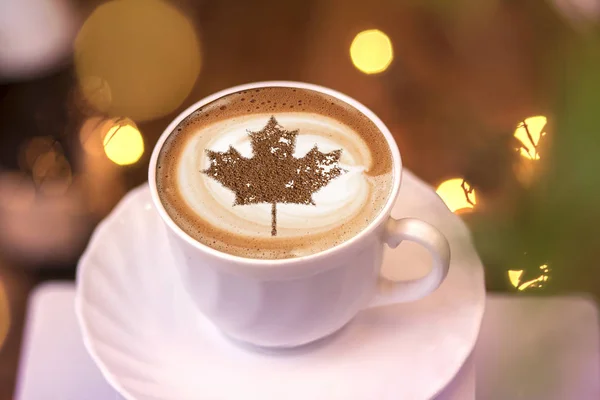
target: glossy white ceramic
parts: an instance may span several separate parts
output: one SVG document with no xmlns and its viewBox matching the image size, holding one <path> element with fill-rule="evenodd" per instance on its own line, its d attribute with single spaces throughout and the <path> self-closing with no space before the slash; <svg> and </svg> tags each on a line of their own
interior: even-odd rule
<svg viewBox="0 0 600 400">
<path fill-rule="evenodd" d="M 449 211 L 433 190 L 406 170 L 401 190 L 391 214 L 396 218 L 415 217 L 436 225 L 449 240 L 453 254 L 449 274 L 440 287 L 431 295 L 414 302 L 367 309 L 359 313 L 344 329 L 321 341 L 288 350 L 258 350 L 227 339 L 195 307 L 185 290 L 173 265 L 175 261 L 168 244 L 166 229 L 153 206 L 147 185 L 132 191 L 99 226 L 79 264 L 77 283 L 76 311 L 86 347 L 108 382 L 127 399 L 147 400 L 248 399 L 429 399 L 447 385 L 470 354 L 477 337 L 484 309 L 485 296 L 482 265 L 472 245 L 469 233 L 463 222 Z M 401 251 L 385 250 L 383 257 L 383 272 L 403 279 L 420 277 L 428 271 L 429 254 L 421 247 L 404 242 Z M 406 265 L 405 269 L 393 268 L 399 263 Z"/>
<path fill-rule="evenodd" d="M 372 111 L 354 99 L 331 89 L 307 83 L 282 81 L 269 81 L 242 85 L 224 90 L 199 101 L 180 114 L 165 130 L 155 146 L 149 165 L 148 183 L 155 207 L 167 227 L 168 237 L 183 284 L 200 311 L 228 336 L 253 345 L 282 348 L 303 345 L 330 335 L 344 326 L 361 310 L 370 306 L 411 301 L 427 296 L 437 289 L 447 275 L 450 262 L 450 248 L 447 240 L 437 228 L 418 218 L 396 219 L 390 215 L 401 185 L 402 166 L 397 144 L 386 126 Z M 156 184 L 156 174 L 161 147 L 181 121 L 197 110 L 217 99 L 244 90 L 259 90 L 264 87 L 283 87 L 320 92 L 343 101 L 367 117 L 378 129 L 387 142 L 392 159 L 393 178 L 390 196 L 382 210 L 365 228 L 350 239 L 318 253 L 283 259 L 253 259 L 240 257 L 218 251 L 193 239 L 173 221 L 161 203 Z M 395 248 L 403 241 L 412 241 L 424 247 L 431 255 L 431 267 L 423 276 L 407 281 L 389 281 L 380 274 L 384 248 Z M 403 269 L 408 265 L 398 262 L 394 268 Z"/>
</svg>

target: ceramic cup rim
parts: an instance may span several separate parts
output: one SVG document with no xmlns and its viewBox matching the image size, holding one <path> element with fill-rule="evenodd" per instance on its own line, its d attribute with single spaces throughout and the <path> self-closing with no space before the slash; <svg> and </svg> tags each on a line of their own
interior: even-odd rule
<svg viewBox="0 0 600 400">
<path fill-rule="evenodd" d="M 196 102 L 182 112 L 168 125 L 159 138 L 152 152 L 148 170 L 148 179 L 152 200 L 161 218 L 171 231 L 184 241 L 194 248 L 225 262 L 232 262 L 252 267 L 261 268 L 304 263 L 317 261 L 350 248 L 362 239 L 372 234 L 380 225 L 386 221 L 396 200 L 401 182 L 402 162 L 398 147 L 391 133 L 384 123 L 367 107 L 353 98 L 335 90 L 318 85 L 294 81 L 263 81 L 234 86 L 215 93 Z M 176 224 L 166 211 L 159 197 L 156 182 L 156 170 L 159 154 L 166 140 L 183 120 L 198 109 L 211 102 L 230 94 L 245 90 L 257 89 L 267 87 L 281 87 L 312 90 L 337 98 L 359 111 L 371 120 L 377 127 L 385 138 L 392 154 L 393 172 L 393 185 L 385 205 L 373 220 L 364 228 L 350 239 L 322 251 L 303 256 L 281 259 L 262 259 L 237 256 L 214 249 L 194 239 Z"/>
</svg>

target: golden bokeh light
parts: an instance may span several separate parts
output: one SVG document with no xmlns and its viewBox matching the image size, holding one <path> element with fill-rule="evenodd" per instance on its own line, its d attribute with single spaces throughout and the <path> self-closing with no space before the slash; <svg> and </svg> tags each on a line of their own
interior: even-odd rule
<svg viewBox="0 0 600 400">
<path fill-rule="evenodd" d="M 133 123 L 116 123 L 111 126 L 106 133 L 103 139 L 104 152 L 108 158 L 116 164 L 121 165 L 128 165 L 133 164 L 140 159 L 144 152 L 144 143 L 142 135 Z"/>
<path fill-rule="evenodd" d="M 440 184 L 436 190 L 436 192 L 450 210 L 450 211 L 458 213 L 464 212 L 473 209 L 476 203 L 476 196 L 475 191 L 463 178 L 454 178 L 445 181 Z"/>
<path fill-rule="evenodd" d="M 137 121 L 149 120 L 164 116 L 175 110 L 190 93 L 199 74 L 201 61 L 200 44 L 195 28 L 188 18 L 175 7 L 162 0 L 112 0 L 97 7 L 83 25 L 75 40 L 74 59 L 80 90 L 87 103 L 98 110 L 113 116 L 127 115 Z"/>
<path fill-rule="evenodd" d="M 96 116 L 85 120 L 80 129 L 79 138 L 83 151 L 80 158 L 81 182 L 85 200 L 85 208 L 91 214 L 97 216 L 103 216 L 112 209 L 125 193 L 126 187 L 123 173 L 120 166 L 124 161 L 131 162 L 136 162 L 143 153 L 144 144 L 140 137 L 139 132 L 134 132 L 128 128 L 122 129 L 127 125 L 135 128 L 135 122 L 125 118 L 109 118 Z M 122 148 L 119 145 L 125 145 L 128 140 L 133 141 L 133 146 Z M 118 136 L 125 133 L 126 137 Z M 107 147 L 104 145 L 106 139 Z"/>
<path fill-rule="evenodd" d="M 86 153 L 92 156 L 99 156 L 105 154 L 103 141 L 106 135 L 111 128 L 115 126 L 117 120 L 100 117 L 93 117 L 86 120 L 82 125 L 80 129 L 79 138 L 82 147 Z"/>
<path fill-rule="evenodd" d="M 516 288 L 518 288 L 520 283 L 520 279 L 523 273 L 523 270 L 509 270 L 508 273 L 508 277 L 511 284 Z"/>
<path fill-rule="evenodd" d="M 59 196 L 67 192 L 72 182 L 72 171 L 69 163 L 63 154 L 56 151 L 50 151 L 38 157 L 32 169 L 32 174 L 34 182 L 43 194 Z"/>
<path fill-rule="evenodd" d="M 366 74 L 374 74 L 384 72 L 389 66 L 393 59 L 393 49 L 391 41 L 387 35 L 381 31 L 376 29 L 361 31 L 354 38 L 350 47 L 350 56 L 355 67 Z"/>
<path fill-rule="evenodd" d="M 32 180 L 41 193 L 48 195 L 62 195 L 68 190 L 72 183 L 72 172 L 70 164 L 66 158 L 62 147 L 57 140 L 49 136 L 43 137 L 35 137 L 25 143 L 22 147 L 19 156 L 19 164 L 22 170 L 31 173 L 31 177 L 26 180 Z M 25 188 L 24 183 L 19 188 Z"/>
<path fill-rule="evenodd" d="M 107 81 L 99 77 L 93 76 L 85 76 L 80 78 L 79 86 L 81 93 L 88 104 L 94 112 L 98 112 L 105 113 L 109 112 L 112 101 L 112 96 L 110 87 Z"/>
<path fill-rule="evenodd" d="M 538 146 L 541 138 L 546 135 L 545 129 L 547 122 L 547 118 L 544 116 L 535 116 L 526 119 L 520 123 L 514 133 L 514 137 L 518 139 L 521 143 L 521 147 L 519 150 L 521 156 L 530 160 L 539 160 L 540 156 L 538 152 Z"/>
<path fill-rule="evenodd" d="M 530 288 L 541 288 L 549 279 L 549 268 L 547 264 L 545 264 L 538 267 L 541 271 L 541 275 L 538 277 L 522 283 L 521 279 L 524 272 L 523 270 L 508 270 L 508 277 L 511 284 L 520 291 Z"/>
</svg>

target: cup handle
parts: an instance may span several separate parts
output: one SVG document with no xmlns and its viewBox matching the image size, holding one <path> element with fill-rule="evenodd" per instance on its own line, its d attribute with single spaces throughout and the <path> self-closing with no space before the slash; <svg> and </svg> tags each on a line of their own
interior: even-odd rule
<svg viewBox="0 0 600 400">
<path fill-rule="evenodd" d="M 426 296 L 438 288 L 447 275 L 450 261 L 450 246 L 444 235 L 437 229 L 431 225 L 421 220 L 413 218 L 394 219 L 390 217 L 387 223 L 384 239 L 388 246 L 394 249 L 404 240 L 409 240 L 424 246 L 432 256 L 432 267 L 430 272 L 425 276 L 417 279 L 404 281 L 392 281 L 380 275 L 376 294 L 368 307 L 374 307 L 417 300 Z"/>
</svg>

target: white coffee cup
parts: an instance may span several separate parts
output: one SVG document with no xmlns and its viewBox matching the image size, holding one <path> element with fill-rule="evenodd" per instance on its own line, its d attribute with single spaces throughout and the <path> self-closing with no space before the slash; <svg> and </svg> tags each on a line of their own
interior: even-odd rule
<svg viewBox="0 0 600 400">
<path fill-rule="evenodd" d="M 446 239 L 436 228 L 425 222 L 414 218 L 394 219 L 390 214 L 400 189 L 402 166 L 398 148 L 390 132 L 380 119 L 366 107 L 350 97 L 330 89 L 311 84 L 281 81 L 273 81 L 242 85 L 221 91 L 195 103 L 176 118 L 166 129 L 159 139 L 153 152 L 149 167 L 149 184 L 153 201 L 167 228 L 169 240 L 177 262 L 173 267 L 178 269 L 185 287 L 198 309 L 226 335 L 240 341 L 264 347 L 291 347 L 305 344 L 332 334 L 344 326 L 360 311 L 368 307 L 416 300 L 425 296 L 437 289 L 447 275 L 450 261 L 450 248 Z M 288 259 L 250 259 L 223 253 L 198 242 L 183 231 L 169 216 L 162 205 L 157 192 L 156 171 L 158 156 L 164 142 L 182 120 L 202 106 L 226 95 L 243 90 L 276 86 L 313 90 L 338 98 L 370 118 L 386 138 L 393 158 L 394 180 L 391 195 L 380 213 L 365 229 L 349 240 L 319 253 Z M 397 247 L 404 239 L 418 243 L 428 250 L 432 258 L 432 269 L 427 275 L 415 280 L 397 282 L 387 280 L 380 275 L 384 246 Z"/>
</svg>

